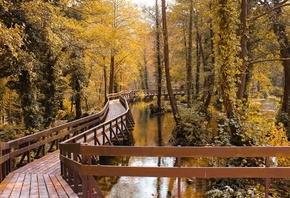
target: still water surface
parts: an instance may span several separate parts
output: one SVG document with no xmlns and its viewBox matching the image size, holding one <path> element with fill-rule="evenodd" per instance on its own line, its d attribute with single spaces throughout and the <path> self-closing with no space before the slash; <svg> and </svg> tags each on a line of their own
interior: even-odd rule
<svg viewBox="0 0 290 198">
<path fill-rule="evenodd" d="M 169 139 L 175 123 L 171 113 L 160 116 L 151 116 L 148 104 L 144 103 L 136 103 L 131 106 L 131 110 L 135 120 L 135 127 L 133 133 L 135 144 L 135 146 L 166 146 Z M 121 177 L 116 179 L 116 183 L 110 188 L 106 194 L 106 197 L 111 198 L 168 198 L 177 197 L 177 178 L 166 178 L 132 177 Z M 197 198 L 206 197 L 204 193 L 208 184 L 206 180 L 202 179 L 194 179 L 190 178 L 191 183 L 188 185 L 188 178 L 183 178 L 181 181 L 181 198 Z M 131 157 L 126 163 L 130 166 L 166 166 L 170 167 L 174 166 L 175 160 L 174 158 L 140 157 Z M 275 113 L 277 106 L 274 98 L 263 100 L 256 100 L 255 102 L 259 103 L 260 107 L 264 114 Z M 203 164 L 198 159 L 190 162 L 189 164 L 183 162 L 183 166 L 199 166 Z"/>
<path fill-rule="evenodd" d="M 135 146 L 166 146 L 169 139 L 175 123 L 171 113 L 159 116 L 151 116 L 148 104 L 142 103 L 136 103 L 131 106 L 131 110 L 135 120 L 135 127 L 133 133 L 135 144 Z M 149 198 L 156 197 L 161 198 L 176 197 L 177 193 L 176 185 L 178 180 L 175 178 L 131 177 L 120 177 L 117 182 L 109 191 L 106 197 L 111 198 Z M 130 166 L 165 166 L 172 167 L 175 162 L 175 158 L 153 157 L 130 157 L 128 164 Z M 182 197 L 197 197 L 195 196 L 191 196 L 194 190 L 193 186 L 187 185 L 182 179 Z"/>
</svg>

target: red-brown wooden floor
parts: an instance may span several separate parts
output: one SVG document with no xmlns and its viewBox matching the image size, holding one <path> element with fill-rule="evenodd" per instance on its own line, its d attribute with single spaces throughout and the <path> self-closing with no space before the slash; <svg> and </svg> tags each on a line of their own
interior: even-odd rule
<svg viewBox="0 0 290 198">
<path fill-rule="evenodd" d="M 60 175 L 60 169 L 59 150 L 49 154 L 44 157 L 22 167 L 9 174 L 5 179 L 0 185 L 0 197 L 3 198 L 9 198 L 7 197 L 15 198 L 19 197 L 24 198 L 40 198 L 59 197 L 64 198 L 66 197 L 71 198 L 78 197 L 66 182 Z"/>
</svg>

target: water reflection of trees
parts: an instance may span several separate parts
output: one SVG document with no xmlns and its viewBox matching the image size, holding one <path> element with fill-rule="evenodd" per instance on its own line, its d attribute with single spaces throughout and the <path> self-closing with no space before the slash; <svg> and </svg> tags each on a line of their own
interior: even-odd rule
<svg viewBox="0 0 290 198">
<path fill-rule="evenodd" d="M 98 176 L 95 178 L 104 195 L 106 195 L 111 189 L 118 181 L 121 178 L 117 176 L 114 177 Z M 128 166 L 130 157 L 103 157 L 102 162 L 101 164 L 106 165 L 123 166 Z"/>
</svg>

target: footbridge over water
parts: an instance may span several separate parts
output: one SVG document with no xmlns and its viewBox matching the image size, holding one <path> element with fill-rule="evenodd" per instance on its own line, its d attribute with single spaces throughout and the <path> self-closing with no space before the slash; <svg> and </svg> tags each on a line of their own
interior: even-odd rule
<svg viewBox="0 0 290 198">
<path fill-rule="evenodd" d="M 171 147 L 148 147 L 114 146 L 120 144 L 129 137 L 134 126 L 134 121 L 127 102 L 135 97 L 137 92 L 132 92 L 110 95 L 107 103 L 101 112 L 60 126 L 42 131 L 38 133 L 5 143 L 1 142 L 0 171 L 0 197 L 68 197 L 105 197 L 95 180 L 95 176 L 170 177 L 177 177 L 178 189 L 177 197 L 181 197 L 181 185 L 180 178 L 186 177 L 203 178 L 264 178 L 265 197 L 270 196 L 270 178 L 290 178 L 290 167 L 282 167 L 270 165 L 271 157 L 290 157 L 290 147 L 272 147 L 268 146 L 252 147 Z M 262 167 L 182 167 L 181 157 L 224 158 L 236 157 L 251 158 L 258 158 L 266 160 Z M 177 167 L 141 167 L 101 165 L 98 160 L 102 156 L 135 156 L 158 157 L 174 157 L 177 161 Z M 13 167 L 20 167 L 14 171 Z"/>
</svg>

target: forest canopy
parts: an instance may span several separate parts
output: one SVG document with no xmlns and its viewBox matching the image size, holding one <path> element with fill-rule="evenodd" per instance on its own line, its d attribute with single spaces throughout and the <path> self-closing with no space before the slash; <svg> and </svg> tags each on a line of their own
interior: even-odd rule
<svg viewBox="0 0 290 198">
<path fill-rule="evenodd" d="M 122 91 L 154 89 L 167 90 L 169 84 L 174 88 L 185 89 L 186 95 L 177 102 L 186 102 L 188 108 L 196 108 L 192 112 L 198 111 L 204 113 L 208 119 L 216 111 L 222 112 L 222 119 L 230 135 L 230 142 L 235 145 L 253 145 L 253 138 L 246 133 L 252 126 L 250 117 L 254 99 L 264 99 L 273 96 L 280 106 L 273 123 L 285 127 L 285 132 L 290 138 L 289 127 L 290 82 L 289 59 L 290 55 L 289 40 L 289 1 L 250 1 L 246 0 L 236 1 L 212 0 L 199 1 L 193 0 L 181 0 L 171 1 L 162 6 L 161 1 L 155 1 L 155 5 L 150 7 L 141 7 L 128 0 L 40 0 L 28 1 L 14 0 L 10 1 L 0 0 L 0 79 L 1 131 L 15 136 L 32 133 L 58 124 L 58 122 L 76 119 L 98 111 L 102 108 L 108 94 Z M 168 58 L 162 51 L 168 48 Z M 161 98 L 158 98 L 158 105 L 161 109 Z M 181 132 L 180 136 L 186 138 L 185 132 Z M 176 114 L 180 125 L 180 115 Z"/>
</svg>

